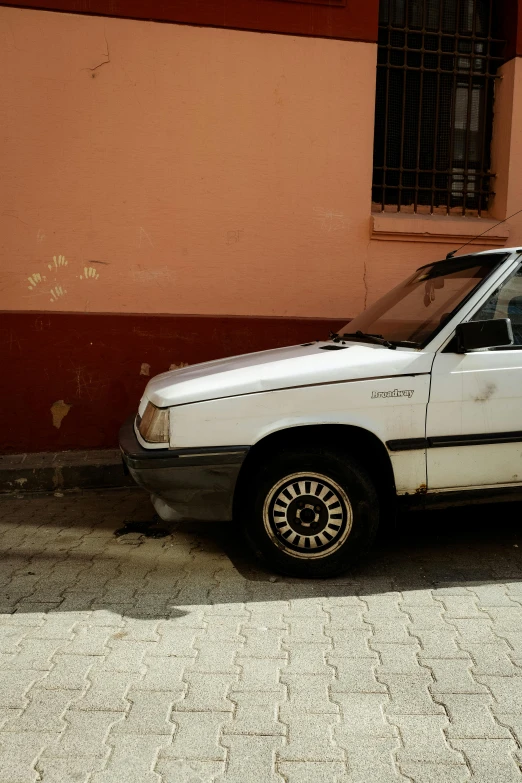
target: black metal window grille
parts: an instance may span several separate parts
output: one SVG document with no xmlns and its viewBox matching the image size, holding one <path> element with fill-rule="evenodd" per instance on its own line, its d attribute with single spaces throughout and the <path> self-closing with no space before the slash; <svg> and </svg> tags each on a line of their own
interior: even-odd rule
<svg viewBox="0 0 522 783">
<path fill-rule="evenodd" d="M 490 148 L 496 71 L 502 62 L 503 41 L 494 37 L 496 0 L 380 0 L 373 185 L 374 209 L 430 213 L 480 214 L 486 211 L 491 193 Z"/>
</svg>

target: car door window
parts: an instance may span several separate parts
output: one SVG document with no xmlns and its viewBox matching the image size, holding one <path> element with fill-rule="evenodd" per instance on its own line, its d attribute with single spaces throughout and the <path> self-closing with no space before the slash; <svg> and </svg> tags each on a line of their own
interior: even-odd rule
<svg viewBox="0 0 522 783">
<path fill-rule="evenodd" d="M 509 278 L 501 284 L 472 317 L 472 321 L 509 318 L 511 321 L 514 340 L 514 345 L 522 348 L 522 263 Z"/>
</svg>

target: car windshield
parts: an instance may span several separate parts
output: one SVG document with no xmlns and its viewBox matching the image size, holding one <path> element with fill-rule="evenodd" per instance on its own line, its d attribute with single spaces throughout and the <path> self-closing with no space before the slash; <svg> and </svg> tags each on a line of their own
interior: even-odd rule
<svg viewBox="0 0 522 783">
<path fill-rule="evenodd" d="M 463 256 L 431 264 L 420 268 L 404 282 L 397 286 L 340 330 L 339 335 L 348 334 L 356 339 L 365 340 L 364 335 L 382 338 L 391 343 L 410 345 L 417 347 L 424 345 L 460 307 L 481 283 L 509 254 L 503 253 L 491 253 L 486 255 Z"/>
</svg>

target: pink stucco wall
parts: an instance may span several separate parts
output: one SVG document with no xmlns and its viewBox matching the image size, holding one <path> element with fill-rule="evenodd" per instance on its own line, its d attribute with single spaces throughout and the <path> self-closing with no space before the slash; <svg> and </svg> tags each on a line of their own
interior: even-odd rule
<svg viewBox="0 0 522 783">
<path fill-rule="evenodd" d="M 492 168 L 497 174 L 495 182 L 495 196 L 492 207 L 493 214 L 500 220 L 522 209 L 522 58 L 518 57 L 511 60 L 500 69 L 500 78 L 496 86 L 495 102 L 494 131 L 492 150 Z M 510 245 L 522 244 L 522 212 L 506 223 L 510 230 Z"/>
<path fill-rule="evenodd" d="M 0 7 L 0 113 L 2 117 L 0 213 L 0 309 L 128 313 L 173 313 L 339 317 L 351 316 L 418 265 L 442 256 L 455 245 L 369 240 L 376 46 L 371 44 L 80 16 Z"/>
</svg>

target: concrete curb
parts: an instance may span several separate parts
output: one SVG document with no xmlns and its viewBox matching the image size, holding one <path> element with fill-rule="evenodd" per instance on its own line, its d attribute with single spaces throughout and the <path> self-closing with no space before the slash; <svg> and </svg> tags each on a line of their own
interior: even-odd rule
<svg viewBox="0 0 522 783">
<path fill-rule="evenodd" d="M 64 452 L 9 455 L 0 455 L 0 493 L 14 492 L 53 491 L 67 489 L 83 488 L 132 486 L 134 482 L 129 476 L 125 475 L 119 450 L 89 450 Z"/>
</svg>

